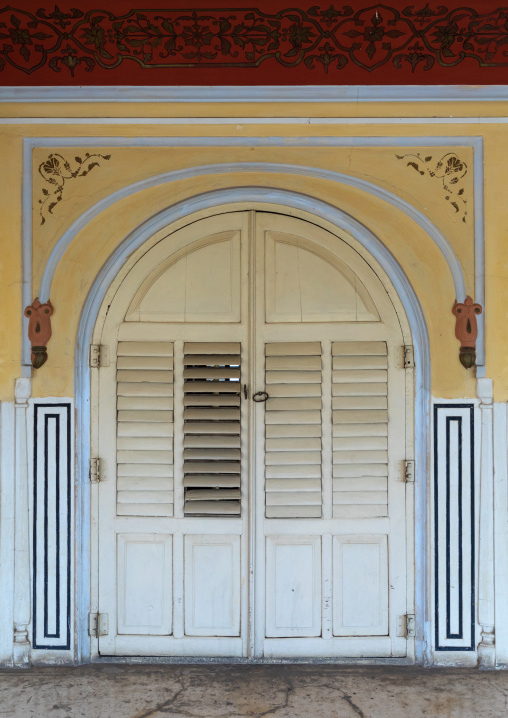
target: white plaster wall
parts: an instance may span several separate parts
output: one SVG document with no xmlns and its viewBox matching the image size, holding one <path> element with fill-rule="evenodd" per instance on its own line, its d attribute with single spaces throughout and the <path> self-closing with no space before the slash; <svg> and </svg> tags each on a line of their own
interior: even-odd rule
<svg viewBox="0 0 508 718">
<path fill-rule="evenodd" d="M 508 479 L 507 462 L 508 458 L 507 435 L 507 405 L 503 403 L 494 403 L 494 529 L 495 551 L 495 580 L 496 654 L 498 665 L 508 666 Z"/>
<path fill-rule="evenodd" d="M 2 402 L 0 409 L 0 666 L 12 666 L 13 616 L 14 578 L 14 413 L 14 403 Z"/>
</svg>

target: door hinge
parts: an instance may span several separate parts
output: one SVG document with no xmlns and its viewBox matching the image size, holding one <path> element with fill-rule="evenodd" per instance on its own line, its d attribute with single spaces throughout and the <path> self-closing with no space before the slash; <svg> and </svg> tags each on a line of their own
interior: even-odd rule
<svg viewBox="0 0 508 718">
<path fill-rule="evenodd" d="M 89 474 L 91 483 L 99 483 L 101 480 L 101 467 L 99 458 L 91 458 L 90 461 L 90 469 Z"/>
<path fill-rule="evenodd" d="M 407 614 L 405 618 L 406 634 L 406 638 L 415 637 L 416 633 L 415 616 L 414 614 Z"/>
<path fill-rule="evenodd" d="M 403 463 L 405 464 L 404 475 L 404 481 L 407 483 L 413 483 L 415 480 L 415 464 L 414 460 L 407 460 Z"/>
<path fill-rule="evenodd" d="M 415 364 L 414 363 L 414 350 L 412 345 L 406 345 L 403 347 L 404 365 L 405 370 L 409 368 L 414 368 Z"/>
<path fill-rule="evenodd" d="M 92 637 L 99 638 L 97 637 L 108 635 L 109 629 L 109 619 L 108 614 L 102 613 L 94 613 L 96 614 L 89 613 L 89 635 Z"/>
<path fill-rule="evenodd" d="M 90 347 L 90 368 L 96 368 L 109 366 L 109 347 L 105 345 L 93 344 Z"/>
</svg>

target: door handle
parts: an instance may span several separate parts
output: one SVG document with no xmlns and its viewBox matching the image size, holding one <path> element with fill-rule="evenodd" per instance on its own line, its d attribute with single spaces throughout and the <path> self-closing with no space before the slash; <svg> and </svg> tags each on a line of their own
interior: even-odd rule
<svg viewBox="0 0 508 718">
<path fill-rule="evenodd" d="M 268 400 L 269 396 L 267 392 L 265 391 L 259 391 L 254 394 L 252 398 L 254 402 L 265 402 Z"/>
</svg>

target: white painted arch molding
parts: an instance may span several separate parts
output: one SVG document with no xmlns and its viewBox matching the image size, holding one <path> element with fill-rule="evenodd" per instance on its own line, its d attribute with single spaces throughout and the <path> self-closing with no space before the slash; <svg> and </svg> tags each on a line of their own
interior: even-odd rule
<svg viewBox="0 0 508 718">
<path fill-rule="evenodd" d="M 416 293 L 396 258 L 371 230 L 354 218 L 336 207 L 315 198 L 288 190 L 247 186 L 212 191 L 192 197 L 162 210 L 139 225 L 116 247 L 95 278 L 82 309 L 75 345 L 75 392 L 77 424 L 77 458 L 78 514 L 81 518 L 78 529 L 78 552 L 81 559 L 77 577 L 78 593 L 78 619 L 77 642 L 79 660 L 90 660 L 87 616 L 93 606 L 89 595 L 90 577 L 90 493 L 87 481 L 90 453 L 90 372 L 88 358 L 89 349 L 98 315 L 107 291 L 131 254 L 152 236 L 172 223 L 201 211 L 237 203 L 246 203 L 255 208 L 256 204 L 271 205 L 276 209 L 293 209 L 302 211 L 349 233 L 366 249 L 386 273 L 402 304 L 410 327 L 415 353 L 415 453 L 416 475 L 415 506 L 415 552 L 418 569 L 415 580 L 415 592 L 417 624 L 416 658 L 420 663 L 430 643 L 429 624 L 425 597 L 427 593 L 427 538 L 426 527 L 427 505 L 427 465 L 429 453 L 429 417 L 431 372 L 429 339 L 424 313 Z M 54 270 L 48 275 L 47 292 L 50 288 Z M 227 171 L 231 171 L 232 165 L 227 165 Z"/>
</svg>

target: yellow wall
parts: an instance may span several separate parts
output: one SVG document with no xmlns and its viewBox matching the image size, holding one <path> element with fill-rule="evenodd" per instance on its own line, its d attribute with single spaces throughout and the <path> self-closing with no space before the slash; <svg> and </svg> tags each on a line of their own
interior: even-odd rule
<svg viewBox="0 0 508 718">
<path fill-rule="evenodd" d="M 443 116 L 459 115 L 486 116 L 503 112 L 500 104 L 377 104 L 373 105 L 222 105 L 55 105 L 5 105 L 0 111 L 5 117 L 144 116 L 232 116 L 286 117 L 312 114 L 316 118 L 353 116 L 360 113 L 366 118 L 363 124 L 241 124 L 156 124 L 102 125 L 98 122 L 82 125 L 53 123 L 37 125 L 4 124 L 0 132 L 0 151 L 3 159 L 4 181 L 0 199 L 2 246 L 0 269 L 7 297 L 1 340 L 0 400 L 12 400 L 14 380 L 20 373 L 21 257 L 22 137 L 50 137 L 233 136 L 343 137 L 360 136 L 415 137 L 412 148 L 275 148 L 114 148 L 35 148 L 33 155 L 33 297 L 37 295 L 44 266 L 51 251 L 65 229 L 88 208 L 120 187 L 160 173 L 198 165 L 240 161 L 281 162 L 330 169 L 365 179 L 400 196 L 428 216 L 444 234 L 464 267 L 467 291 L 474 297 L 474 257 L 472 151 L 469 147 L 419 147 L 418 136 L 485 136 L 487 376 L 494 378 L 495 400 L 508 400 L 508 369 L 504 357 L 508 339 L 508 326 L 504 319 L 503 289 L 508 275 L 507 211 L 504 180 L 508 147 L 504 124 L 370 124 L 368 114 L 382 117 Z M 432 390 L 435 397 L 454 398 L 474 396 L 474 371 L 466 371 L 460 366 L 451 310 L 455 294 L 450 272 L 439 250 L 421 228 L 400 211 L 363 192 L 328 181 L 281 174 L 241 173 L 198 177 L 147 190 L 108 208 L 78 234 L 58 267 L 50 296 L 55 308 L 47 365 L 34 372 L 35 396 L 68 396 L 73 394 L 74 344 L 82 304 L 97 272 L 120 241 L 151 214 L 195 193 L 247 184 L 283 188 L 305 193 L 340 207 L 368 226 L 397 257 L 422 303 L 430 335 L 432 359 Z M 111 154 L 111 160 L 102 160 L 88 175 L 66 181 L 61 200 L 41 226 L 39 208 L 43 188 L 52 189 L 37 172 L 51 152 L 58 152 L 76 166 L 74 157 L 89 153 Z M 468 166 L 458 213 L 450 204 L 440 178 L 420 174 L 395 155 L 413 153 L 438 158 L 453 150 Z M 467 222 L 462 222 L 463 199 L 467 199 Z"/>
</svg>

